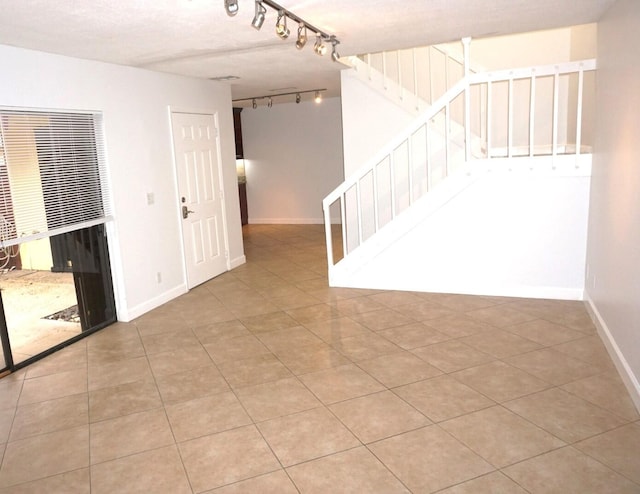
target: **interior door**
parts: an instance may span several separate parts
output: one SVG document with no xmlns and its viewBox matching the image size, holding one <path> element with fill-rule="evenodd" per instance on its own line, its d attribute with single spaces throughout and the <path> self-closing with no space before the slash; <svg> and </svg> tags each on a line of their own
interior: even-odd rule
<svg viewBox="0 0 640 494">
<path fill-rule="evenodd" d="M 171 112 L 172 125 L 179 194 L 179 202 L 185 258 L 187 283 L 188 288 L 194 287 L 216 276 L 229 269 L 227 256 L 221 174 L 219 136 L 216 118 L 212 115 Z"/>
</svg>

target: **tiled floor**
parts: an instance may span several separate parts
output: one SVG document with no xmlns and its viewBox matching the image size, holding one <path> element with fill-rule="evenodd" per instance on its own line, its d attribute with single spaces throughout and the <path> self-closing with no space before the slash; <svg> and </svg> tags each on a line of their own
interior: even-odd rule
<svg viewBox="0 0 640 494">
<path fill-rule="evenodd" d="M 238 493 L 391 493 L 398 492 L 497 493 L 547 492 L 551 493 L 640 493 L 640 420 L 581 303 L 571 302 L 337 289 L 327 288 L 322 229 L 316 226 L 251 226 L 245 230 L 248 262 L 129 324 L 118 323 L 20 372 L 0 380 L 0 493 L 188 493 L 195 492 Z"/>
</svg>

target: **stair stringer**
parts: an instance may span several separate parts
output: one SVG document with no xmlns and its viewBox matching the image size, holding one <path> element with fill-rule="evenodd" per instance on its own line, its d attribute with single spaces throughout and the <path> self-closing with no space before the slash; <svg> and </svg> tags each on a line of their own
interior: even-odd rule
<svg viewBox="0 0 640 494">
<path fill-rule="evenodd" d="M 350 288 L 396 290 L 578 300 L 584 296 L 585 245 L 588 217 L 588 203 L 591 168 L 591 155 L 574 155 L 482 160 L 471 161 L 472 170 L 451 175 L 407 210 L 397 216 L 395 221 L 385 226 L 336 265 L 330 278 L 330 285 Z M 442 221 L 450 216 L 449 211 L 467 207 L 470 203 L 475 206 L 472 211 L 465 210 L 462 221 L 449 224 Z"/>
</svg>

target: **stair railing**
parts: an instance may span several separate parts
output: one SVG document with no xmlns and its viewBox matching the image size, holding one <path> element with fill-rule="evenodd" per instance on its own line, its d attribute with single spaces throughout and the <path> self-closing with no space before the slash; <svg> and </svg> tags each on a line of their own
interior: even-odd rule
<svg viewBox="0 0 640 494">
<path fill-rule="evenodd" d="M 583 133 L 584 73 L 596 69 L 595 59 L 551 65 L 480 73 L 466 72 L 465 76 L 366 163 L 352 174 L 323 200 L 323 206 L 330 280 L 332 270 L 337 263 L 331 224 L 331 208 L 339 207 L 341 241 L 337 245 L 342 251 L 343 259 L 419 199 L 425 196 L 436 184 L 475 159 L 568 154 L 580 155 L 582 146 Z M 572 129 L 575 122 L 575 149 L 567 144 L 559 146 L 559 129 Z M 521 146 L 515 143 L 516 122 L 528 124 L 528 142 Z M 505 146 L 494 145 L 498 116 L 507 121 L 501 132 L 506 138 Z M 550 129 L 550 142 L 536 143 L 541 138 L 535 133 L 540 123 L 544 129 Z M 551 93 L 537 90 L 542 81 L 552 85 Z M 471 129 L 479 121 L 472 115 L 485 115 L 479 129 Z M 521 93 L 524 85 L 529 93 L 516 98 L 516 84 Z M 516 105 L 520 113 L 525 105 L 526 118 L 516 114 Z M 560 110 L 561 97 L 565 114 L 561 119 Z M 539 109 L 551 106 L 550 113 Z M 516 104 L 528 99 L 528 105 Z M 570 110 L 575 111 L 575 117 L 570 117 Z M 497 101 L 506 102 L 506 108 Z"/>
</svg>

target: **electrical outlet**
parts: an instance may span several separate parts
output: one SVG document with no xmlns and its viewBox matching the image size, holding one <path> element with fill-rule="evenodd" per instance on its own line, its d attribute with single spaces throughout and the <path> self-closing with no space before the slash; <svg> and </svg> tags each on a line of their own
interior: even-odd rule
<svg viewBox="0 0 640 494">
<path fill-rule="evenodd" d="M 157 283 L 161 283 L 162 281 L 162 277 L 161 272 L 157 272 L 156 275 L 156 279 Z"/>
<path fill-rule="evenodd" d="M 152 192 L 148 192 L 146 195 L 147 206 L 148 205 L 153 205 L 155 201 L 154 193 Z"/>
</svg>

